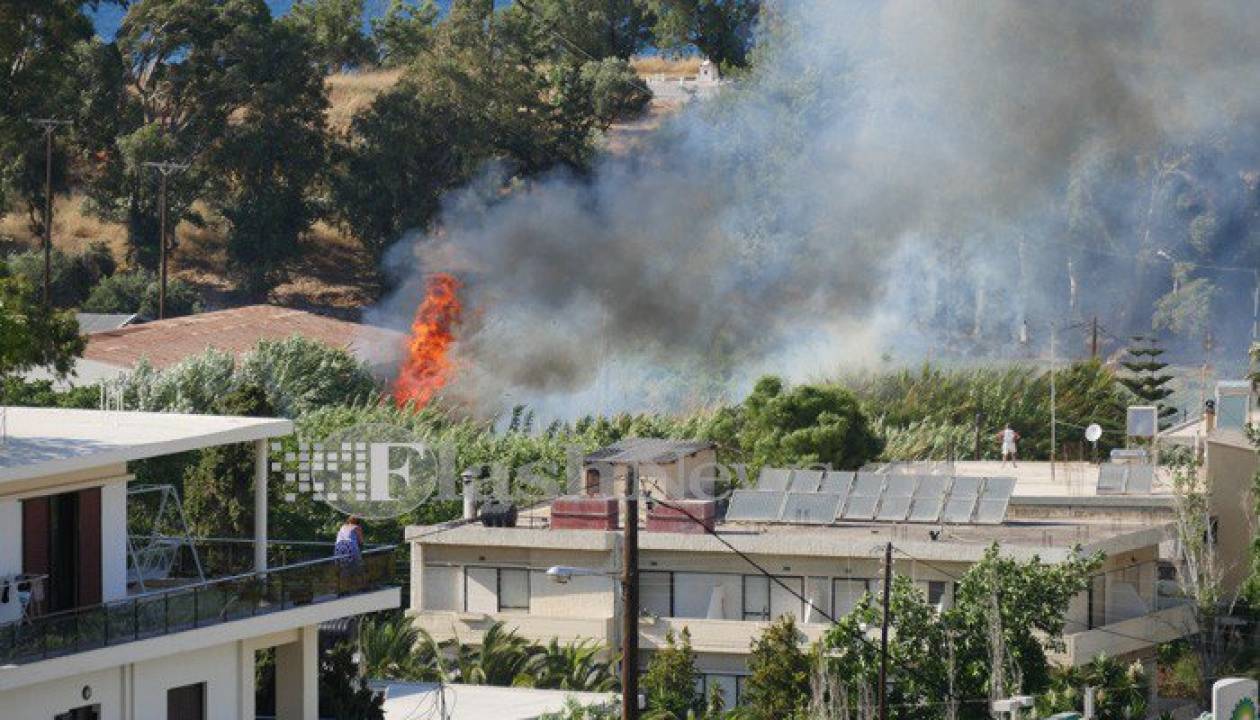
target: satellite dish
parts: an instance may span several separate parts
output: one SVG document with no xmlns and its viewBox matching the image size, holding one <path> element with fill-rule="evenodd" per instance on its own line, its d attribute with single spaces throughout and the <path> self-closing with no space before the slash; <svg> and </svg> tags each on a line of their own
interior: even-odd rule
<svg viewBox="0 0 1260 720">
<path fill-rule="evenodd" d="M 1097 442 L 1101 437 L 1103 432 L 1101 426 L 1096 423 L 1092 423 L 1085 429 L 1085 437 L 1090 443 Z"/>
</svg>

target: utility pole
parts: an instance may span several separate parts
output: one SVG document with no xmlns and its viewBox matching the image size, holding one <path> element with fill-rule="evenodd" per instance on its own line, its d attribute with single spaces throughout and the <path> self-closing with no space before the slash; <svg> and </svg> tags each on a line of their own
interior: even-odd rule
<svg viewBox="0 0 1260 720">
<path fill-rule="evenodd" d="M 1099 350 L 1099 328 L 1097 315 L 1094 315 L 1091 323 L 1091 358 L 1097 358 Z M 1254 336 L 1254 327 L 1253 329 L 1253 338 Z"/>
<path fill-rule="evenodd" d="M 54 132 L 57 127 L 70 125 L 72 121 L 52 118 L 41 118 L 30 121 L 43 130 L 45 139 L 45 204 L 43 216 L 44 233 L 43 244 L 44 265 L 42 291 L 42 299 L 45 306 L 51 306 L 50 279 L 51 275 L 52 217 L 52 159 L 53 137 Z"/>
<path fill-rule="evenodd" d="M 1260 271 L 1253 271 L 1253 277 L 1254 281 L 1253 290 L 1253 315 L 1252 334 L 1251 338 L 1253 343 L 1260 341 Z"/>
<path fill-rule="evenodd" d="M 982 431 L 983 413 L 976 411 L 975 416 L 974 456 L 973 459 L 977 461 L 981 460 L 982 450 Z"/>
<path fill-rule="evenodd" d="M 884 563 L 884 578 L 882 592 L 882 615 L 880 649 L 879 688 L 878 687 L 879 720 L 887 720 L 887 680 L 888 642 L 890 615 L 890 602 L 892 575 L 892 558 L 893 546 L 891 541 L 886 544 Z"/>
<path fill-rule="evenodd" d="M 622 660 L 621 664 L 622 706 L 622 720 L 637 720 L 639 716 L 638 695 L 639 597 L 638 548 L 638 466 L 631 466 L 627 469 L 625 495 L 625 517 L 622 580 Z"/>
<path fill-rule="evenodd" d="M 186 169 L 189 165 L 169 162 L 144 162 L 143 165 L 157 170 L 160 175 L 159 200 L 160 228 L 159 238 L 160 256 L 160 279 L 159 288 L 158 319 L 163 319 L 165 315 L 165 307 L 168 272 L 168 246 L 166 224 L 166 213 L 167 207 L 166 196 L 168 175 Z"/>
<path fill-rule="evenodd" d="M 1050 413 L 1051 417 L 1050 440 L 1050 478 L 1052 483 L 1056 481 L 1055 459 L 1056 455 L 1057 427 L 1056 396 L 1056 364 L 1055 351 L 1056 331 L 1052 322 L 1050 330 Z"/>
</svg>

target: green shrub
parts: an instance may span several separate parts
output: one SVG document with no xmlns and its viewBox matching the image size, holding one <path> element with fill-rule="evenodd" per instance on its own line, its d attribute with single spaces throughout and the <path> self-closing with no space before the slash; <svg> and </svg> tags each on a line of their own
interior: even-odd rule
<svg viewBox="0 0 1260 720">
<path fill-rule="evenodd" d="M 93 242 L 81 253 L 71 255 L 55 248 L 50 255 L 50 289 L 54 306 L 64 308 L 76 307 L 82 304 L 96 285 L 116 272 L 116 264 L 111 251 L 105 243 Z M 37 249 L 15 254 L 7 259 L 12 274 L 24 277 L 31 286 L 38 289 L 42 288 L 44 260 L 42 250 Z"/>
<path fill-rule="evenodd" d="M 221 398 L 244 386 L 253 385 L 262 389 L 270 407 L 282 416 L 295 417 L 321 407 L 351 404 L 369 399 L 375 392 L 375 382 L 365 365 L 344 350 L 299 337 L 261 342 L 238 362 L 234 355 L 213 348 L 159 371 L 144 360 L 120 382 L 126 407 L 137 410 L 212 414 Z"/>
<path fill-rule="evenodd" d="M 926 365 L 919 369 L 855 375 L 840 379 L 843 384 L 852 389 L 887 441 L 883 457 L 890 460 L 945 459 L 951 451 L 957 456 L 971 456 L 974 450 L 977 413 L 981 420 L 981 457 L 995 459 L 1001 450 L 995 436 L 1007 422 L 1021 435 L 1020 457 L 1030 459 L 1045 459 L 1050 453 L 1050 374 L 1036 367 L 1015 365 L 950 369 Z M 1101 457 L 1124 439 L 1125 409 L 1131 397 L 1112 371 L 1095 359 L 1060 368 L 1055 374 L 1059 453 L 1062 458 L 1067 444 L 1084 448 L 1083 427 L 1096 422 L 1106 431 L 1097 447 Z"/>
<path fill-rule="evenodd" d="M 87 312 L 112 313 L 136 313 L 148 319 L 158 318 L 160 287 L 156 275 L 150 271 L 141 269 L 116 274 L 103 280 L 94 288 L 83 303 L 82 309 Z M 199 294 L 193 286 L 177 278 L 169 278 L 167 286 L 166 317 L 177 317 L 202 312 Z"/>
</svg>

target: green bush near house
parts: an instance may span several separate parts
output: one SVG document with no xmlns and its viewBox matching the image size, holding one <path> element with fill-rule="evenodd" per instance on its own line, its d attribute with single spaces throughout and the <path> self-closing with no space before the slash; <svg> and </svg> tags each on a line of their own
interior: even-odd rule
<svg viewBox="0 0 1260 720">
<path fill-rule="evenodd" d="M 111 313 L 136 313 L 147 319 L 158 318 L 160 286 L 156 275 L 149 271 L 140 269 L 121 273 L 105 278 L 94 287 L 83 302 L 81 309 L 86 312 Z M 167 285 L 166 306 L 166 317 L 178 317 L 202 312 L 201 297 L 193 286 L 177 278 L 170 278 Z"/>
</svg>

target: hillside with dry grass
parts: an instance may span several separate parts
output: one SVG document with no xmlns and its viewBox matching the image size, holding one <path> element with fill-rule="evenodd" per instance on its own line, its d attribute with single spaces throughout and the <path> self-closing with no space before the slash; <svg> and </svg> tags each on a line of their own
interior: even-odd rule
<svg viewBox="0 0 1260 720">
<path fill-rule="evenodd" d="M 273 290 L 270 301 L 284 305 L 301 307 L 353 318 L 361 307 L 370 302 L 376 289 L 371 260 L 359 244 L 341 229 L 321 221 L 308 232 L 304 241 L 321 249 L 319 253 L 304 253 L 289 273 L 290 279 Z M 227 259 L 222 222 L 202 208 L 200 213 L 209 220 L 202 228 L 183 222 L 174 230 L 177 243 L 171 262 L 172 273 L 195 286 L 205 297 L 207 308 L 224 307 L 238 304 L 223 270 Z M 126 262 L 126 228 L 121 224 L 105 221 L 87 212 L 84 196 L 73 194 L 55 200 L 53 230 L 54 246 L 70 253 L 79 252 L 91 242 L 105 242 L 123 266 Z M 402 73 L 399 69 L 333 74 L 326 80 L 330 104 L 327 114 L 330 127 L 338 132 L 346 130 L 355 114 L 368 107 L 376 96 L 397 82 Z M 676 104 L 653 102 L 641 117 L 615 124 L 605 135 L 605 145 L 613 153 L 632 150 L 634 138 L 656 127 L 663 117 L 677 110 Z M 39 247 L 39 239 L 33 234 L 27 213 L 22 208 L 0 217 L 0 250 L 18 250 Z M 695 75 L 700 60 L 669 60 L 662 58 L 639 58 L 633 64 L 640 77 L 681 77 Z"/>
</svg>

